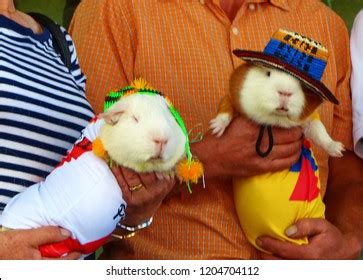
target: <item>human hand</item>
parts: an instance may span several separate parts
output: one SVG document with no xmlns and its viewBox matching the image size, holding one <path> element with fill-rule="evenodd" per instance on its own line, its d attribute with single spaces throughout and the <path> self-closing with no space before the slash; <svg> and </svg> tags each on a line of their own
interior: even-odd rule
<svg viewBox="0 0 363 280">
<path fill-rule="evenodd" d="M 288 168 L 298 160 L 301 152 L 302 138 L 302 130 L 300 127 L 287 130 L 285 129 L 274 127 L 273 132 L 274 143 L 272 151 L 267 157 L 263 158 L 257 155 L 255 147 L 259 132 L 259 126 L 241 116 L 232 120 L 232 121 L 222 136 L 218 138 L 211 134 L 207 134 L 202 141 L 192 145 L 192 153 L 203 163 L 206 177 L 231 176 L 251 176 L 268 172 L 272 172 Z M 261 147 L 262 152 L 268 149 L 268 138 L 265 132 Z"/>
<path fill-rule="evenodd" d="M 268 237 L 260 237 L 255 241 L 260 247 L 272 253 L 273 255 L 261 253 L 261 259 L 326 259 L 358 259 L 360 253 L 361 247 L 359 240 L 354 234 L 343 234 L 333 225 L 328 221 L 324 219 L 302 219 L 285 231 L 287 235 L 292 238 L 301 238 L 307 236 L 309 239 L 309 243 L 305 245 L 298 245 L 287 242 L 281 241 Z"/>
<path fill-rule="evenodd" d="M 5 231 L 0 233 L 0 259 L 13 260 L 18 260 L 23 259 L 27 260 L 36 259 L 50 259 L 42 257 L 40 252 L 38 248 L 41 245 L 63 241 L 71 236 L 70 232 L 64 229 L 60 228 L 47 226 L 35 229 L 21 230 L 11 230 Z M 66 256 L 59 258 L 65 260 L 76 259 L 80 258 L 81 254 L 77 252 L 72 252 Z"/>
<path fill-rule="evenodd" d="M 112 171 L 122 191 L 124 200 L 127 204 L 126 211 L 126 218 L 122 222 L 123 225 L 132 226 L 138 225 L 150 219 L 157 210 L 166 196 L 172 189 L 175 184 L 175 179 L 170 177 L 161 180 L 157 178 L 155 173 L 145 173 L 139 174 L 123 167 L 113 167 Z M 135 191 L 131 189 L 136 187 Z"/>
</svg>

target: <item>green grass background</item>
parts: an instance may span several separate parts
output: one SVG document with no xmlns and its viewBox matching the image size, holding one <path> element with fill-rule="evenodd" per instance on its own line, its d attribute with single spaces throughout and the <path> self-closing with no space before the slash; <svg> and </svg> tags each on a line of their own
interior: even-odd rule
<svg viewBox="0 0 363 280">
<path fill-rule="evenodd" d="M 347 25 L 350 30 L 351 27 L 355 16 L 362 8 L 363 10 L 363 0 L 331 0 L 331 5 L 333 9 L 334 10 L 343 18 Z M 328 2 L 330 1 L 325 1 Z"/>
<path fill-rule="evenodd" d="M 67 27 L 69 23 L 74 10 L 76 6 L 79 2 L 79 0 L 15 0 L 16 5 L 18 9 L 27 12 L 39 12 L 49 16 L 53 19 L 58 23 L 66 27 Z"/>
</svg>

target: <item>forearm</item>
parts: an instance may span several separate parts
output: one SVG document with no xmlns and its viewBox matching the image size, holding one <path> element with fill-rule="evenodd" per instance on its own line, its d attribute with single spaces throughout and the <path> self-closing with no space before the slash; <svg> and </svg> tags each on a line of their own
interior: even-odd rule
<svg viewBox="0 0 363 280">
<path fill-rule="evenodd" d="M 326 218 L 335 225 L 345 234 L 350 238 L 351 238 L 352 246 L 360 246 L 359 250 L 362 251 L 363 245 L 363 172 L 363 160 L 359 159 L 353 152 L 346 152 L 343 158 L 338 159 L 334 158 L 329 161 L 329 179 L 327 191 L 324 199 L 326 204 Z"/>
</svg>

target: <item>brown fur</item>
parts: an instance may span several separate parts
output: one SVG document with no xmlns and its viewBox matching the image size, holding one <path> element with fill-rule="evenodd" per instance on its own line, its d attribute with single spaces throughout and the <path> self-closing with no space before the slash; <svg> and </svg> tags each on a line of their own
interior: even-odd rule
<svg viewBox="0 0 363 280">
<path fill-rule="evenodd" d="M 224 95 L 226 96 L 223 96 L 220 102 L 218 109 L 218 114 L 226 113 L 231 116 L 233 116 L 234 112 L 234 110 L 231 99 L 229 95 Z"/>
<path fill-rule="evenodd" d="M 241 88 L 246 78 L 247 74 L 249 70 L 252 66 L 250 63 L 245 63 L 236 68 L 233 72 L 230 78 L 229 83 L 230 89 L 230 93 L 232 104 L 235 110 L 241 113 L 243 112 L 240 102 L 240 98 L 239 97 Z"/>
<path fill-rule="evenodd" d="M 301 122 L 302 121 L 309 117 L 322 103 L 323 101 L 323 99 L 316 94 L 310 91 L 310 90 L 303 87 L 304 95 L 305 93 L 306 104 L 302 113 L 300 117 Z"/>
<path fill-rule="evenodd" d="M 243 64 L 235 69 L 232 74 L 230 78 L 229 85 L 230 92 L 222 98 L 218 108 L 218 114 L 227 113 L 232 118 L 237 112 L 242 114 L 242 108 L 239 101 L 239 95 L 240 89 L 244 82 L 246 74 L 251 66 L 250 64 Z"/>
<path fill-rule="evenodd" d="M 231 75 L 229 83 L 230 93 L 222 98 L 218 110 L 218 114 L 225 113 L 232 117 L 237 113 L 243 114 L 243 110 L 240 103 L 239 96 L 241 88 L 245 80 L 246 75 L 250 68 L 256 66 L 250 63 L 244 63 L 235 69 Z M 308 89 L 304 87 L 303 88 L 306 100 L 306 104 L 304 109 L 300 117 L 301 122 L 302 121 L 309 117 L 323 102 L 322 98 Z"/>
</svg>

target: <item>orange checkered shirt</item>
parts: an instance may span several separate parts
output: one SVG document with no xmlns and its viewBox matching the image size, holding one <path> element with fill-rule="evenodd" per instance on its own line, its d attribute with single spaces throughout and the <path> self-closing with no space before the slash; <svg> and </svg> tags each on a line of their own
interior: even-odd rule
<svg viewBox="0 0 363 280">
<path fill-rule="evenodd" d="M 241 64 L 241 60 L 233 56 L 232 50 L 238 48 L 262 51 L 272 34 L 279 28 L 295 31 L 321 42 L 331 52 L 322 82 L 338 97 L 341 106 L 334 106 L 327 102 L 320 109 L 321 118 L 334 139 L 342 141 L 350 150 L 352 146 L 351 131 L 351 103 L 349 91 L 350 62 L 347 30 L 343 21 L 318 0 L 245 0 L 232 24 L 219 5 L 219 0 L 83 0 L 76 11 L 70 28 L 78 53 L 81 66 L 87 77 L 87 87 L 88 97 L 97 113 L 101 111 L 105 94 L 111 89 L 126 86 L 136 77 L 143 76 L 154 87 L 160 90 L 170 98 L 185 120 L 187 127 L 196 134 L 200 129 L 207 131 L 209 121 L 215 116 L 220 98 L 227 93 L 229 76 L 234 68 Z M 112 243 L 106 250 L 106 258 L 163 259 L 206 259 L 255 258 L 259 256 L 247 242 L 240 227 L 234 208 L 231 181 L 218 179 L 206 181 L 206 189 L 194 185 L 192 195 L 169 195 L 155 215 L 153 225 L 130 239 Z M 319 162 L 322 188 L 324 193 L 328 175 L 328 156 L 316 148 L 315 153 Z"/>
</svg>

